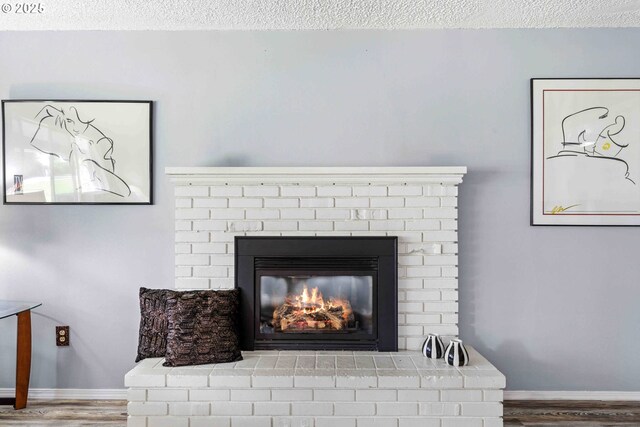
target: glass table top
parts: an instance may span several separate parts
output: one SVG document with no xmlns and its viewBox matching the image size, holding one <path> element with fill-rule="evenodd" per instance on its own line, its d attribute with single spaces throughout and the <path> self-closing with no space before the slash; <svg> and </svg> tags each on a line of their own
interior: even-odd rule
<svg viewBox="0 0 640 427">
<path fill-rule="evenodd" d="M 38 307 L 42 305 L 42 303 L 38 302 L 14 301 L 0 300 L 0 319 L 14 315 L 24 311 L 33 309 Z"/>
</svg>

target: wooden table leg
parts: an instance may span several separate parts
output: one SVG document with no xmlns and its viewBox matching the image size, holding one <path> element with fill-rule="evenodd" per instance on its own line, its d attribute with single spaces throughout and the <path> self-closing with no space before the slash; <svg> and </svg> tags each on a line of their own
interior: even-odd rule
<svg viewBox="0 0 640 427">
<path fill-rule="evenodd" d="M 32 342 L 31 335 L 31 321 L 30 310 L 28 310 L 17 314 L 18 321 L 17 324 L 17 354 L 16 381 L 15 402 L 14 409 L 22 409 L 26 407 L 29 387 L 31 362 L 31 346 Z"/>
</svg>

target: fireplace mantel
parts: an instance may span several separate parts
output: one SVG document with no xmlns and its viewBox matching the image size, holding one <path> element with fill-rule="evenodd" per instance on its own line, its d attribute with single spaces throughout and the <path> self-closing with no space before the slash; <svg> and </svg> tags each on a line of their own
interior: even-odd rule
<svg viewBox="0 0 640 427">
<path fill-rule="evenodd" d="M 226 184 L 261 183 L 281 184 L 294 183 L 326 184 L 339 183 L 365 184 L 390 183 L 438 183 L 455 185 L 461 183 L 463 175 L 467 172 L 467 167 L 168 167 L 164 170 L 173 182 L 183 184 L 189 183 L 210 184 L 222 183 Z"/>
</svg>

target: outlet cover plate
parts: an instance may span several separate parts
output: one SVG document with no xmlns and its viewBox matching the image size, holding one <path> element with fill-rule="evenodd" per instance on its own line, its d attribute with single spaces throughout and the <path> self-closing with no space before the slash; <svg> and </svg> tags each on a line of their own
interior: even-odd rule
<svg viewBox="0 0 640 427">
<path fill-rule="evenodd" d="M 70 336 L 69 335 L 69 326 L 56 326 L 56 345 L 59 346 L 69 346 L 69 341 Z"/>
</svg>

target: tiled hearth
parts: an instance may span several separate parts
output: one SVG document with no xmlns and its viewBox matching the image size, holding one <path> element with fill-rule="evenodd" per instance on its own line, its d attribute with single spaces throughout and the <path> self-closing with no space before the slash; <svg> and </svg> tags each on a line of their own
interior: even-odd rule
<svg viewBox="0 0 640 427">
<path fill-rule="evenodd" d="M 181 289 L 218 289 L 234 287 L 233 247 L 234 236 L 398 236 L 398 341 L 399 353 L 261 351 L 244 353 L 245 361 L 234 364 L 164 368 L 158 358 L 144 361 L 126 375 L 125 385 L 129 388 L 129 426 L 325 427 L 495 426 L 502 425 L 502 390 L 505 385 L 504 376 L 474 350 L 470 348 L 471 367 L 455 368 L 423 358 L 418 350 L 427 333 L 458 336 L 457 187 L 467 169 L 459 167 L 422 167 L 418 168 L 168 168 L 167 173 L 175 185 L 176 251 L 176 288 Z"/>
</svg>

